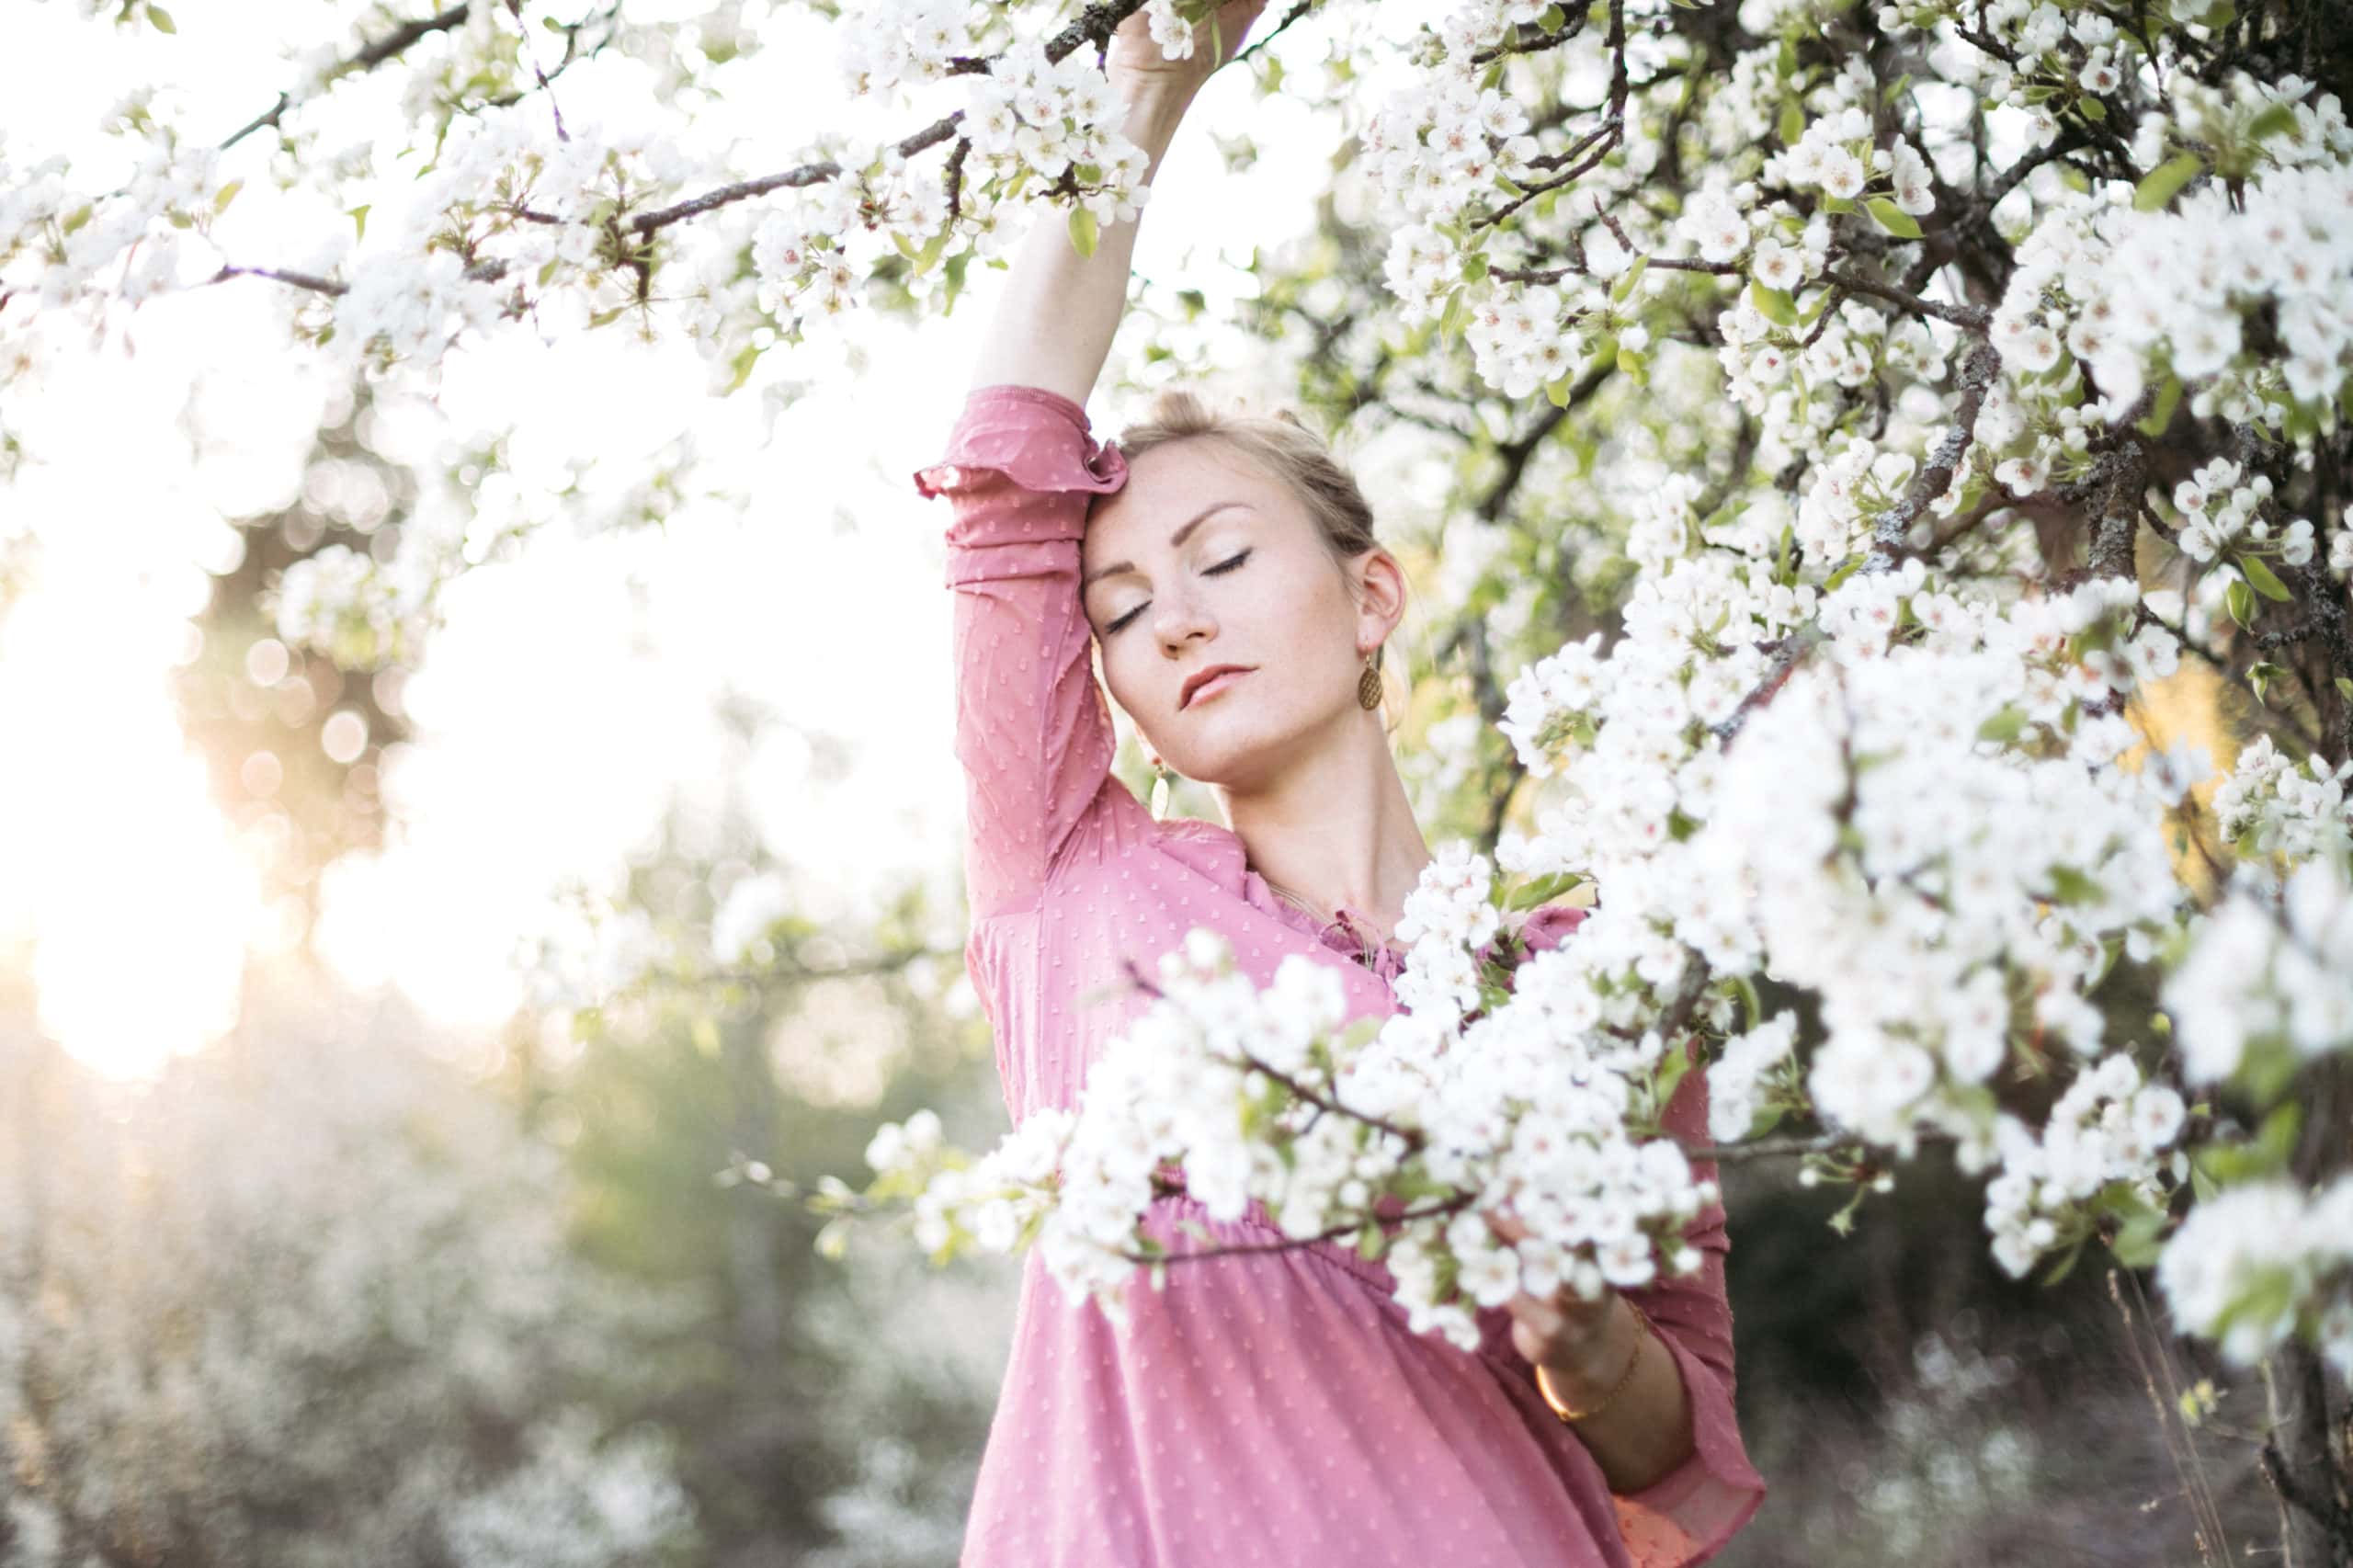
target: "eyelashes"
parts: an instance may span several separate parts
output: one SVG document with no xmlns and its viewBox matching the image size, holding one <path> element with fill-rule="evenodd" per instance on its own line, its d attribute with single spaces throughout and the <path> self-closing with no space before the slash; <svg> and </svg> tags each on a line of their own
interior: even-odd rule
<svg viewBox="0 0 2353 1568">
<path fill-rule="evenodd" d="M 1152 601 L 1146 599 L 1105 626 L 1102 635 L 1108 637 L 1118 632 L 1140 616 Z M 1244 549 L 1232 558 L 1204 570 L 1205 576 L 1221 574 L 1238 569 L 1253 552 L 1253 549 Z"/>
</svg>

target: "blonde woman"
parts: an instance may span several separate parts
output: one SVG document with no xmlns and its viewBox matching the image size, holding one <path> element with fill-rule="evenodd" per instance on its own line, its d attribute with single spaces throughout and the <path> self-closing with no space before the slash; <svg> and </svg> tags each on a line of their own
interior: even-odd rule
<svg viewBox="0 0 2353 1568">
<path fill-rule="evenodd" d="M 1308 953 L 1340 969 L 1356 1016 L 1392 1014 L 1401 954 L 1390 936 L 1430 853 L 1414 820 L 1380 712 L 1387 643 L 1405 608 L 1405 582 L 1349 474 L 1296 423 L 1215 415 L 1175 393 L 1108 447 L 1092 440 L 1085 409 L 1124 304 L 1137 224 L 1113 223 L 1083 258 L 1056 222 L 1040 222 L 1019 252 L 944 457 L 915 475 L 923 494 L 948 494 L 959 700 L 957 750 L 968 778 L 969 965 L 991 1020 L 1009 1115 L 1075 1104 L 1090 1057 L 1132 1012 L 1115 996 L 1126 961 L 1149 967 L 1196 925 L 1218 929 L 1258 983 L 1289 954 Z M 1223 1223 L 1182 1194 L 1157 1203 L 1147 1223 L 1172 1251 L 1256 1247 L 1256 1255 L 1175 1264 L 1160 1292 L 1136 1282 L 1128 1327 L 1066 1306 L 1034 1253 L 1027 1259 L 1014 1345 L 967 1526 L 966 1568 L 1276 1568 L 1396 1563 L 1403 1568 L 1673 1568 L 1709 1557 L 1752 1515 L 1764 1492 L 1734 1424 L 1722 1210 L 1701 1213 L 1688 1233 L 1707 1261 L 1699 1273 L 1591 1302 L 1527 1296 L 1483 1313 L 1478 1352 L 1408 1330 L 1386 1270 L 1342 1244 L 1290 1245 L 1260 1207 Z M 1206 23 L 1190 61 L 1164 61 L 1137 14 L 1118 29 L 1106 65 L 1153 171 L 1216 57 Z M 1160 762 L 1211 789 L 1225 823 L 1156 819 L 1110 772 L 1115 734 L 1091 657 L 1099 647 L 1104 683 Z M 1507 940 L 1520 956 L 1568 938 L 1580 912 L 1548 907 Z M 1705 1074 L 1689 1074 L 1669 1110 L 1670 1127 L 1704 1140 Z M 1264 0 L 1233 0 L 1218 17 L 1226 59 L 1238 49 Z"/>
</svg>

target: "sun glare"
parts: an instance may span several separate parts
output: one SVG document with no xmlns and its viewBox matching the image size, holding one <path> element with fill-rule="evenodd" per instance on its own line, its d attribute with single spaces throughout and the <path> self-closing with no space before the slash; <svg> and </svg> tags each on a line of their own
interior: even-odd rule
<svg viewBox="0 0 2353 1568">
<path fill-rule="evenodd" d="M 0 930 L 28 948 L 40 1030 L 97 1070 L 126 1078 L 152 1074 L 174 1055 L 207 1046 L 237 1021 L 247 939 L 263 926 L 259 878 L 210 799 L 202 760 L 188 751 L 165 687 L 165 674 L 189 627 L 131 586 L 119 570 L 53 562 L 0 621 L 0 734 L 7 738 L 0 772 Z"/>
</svg>

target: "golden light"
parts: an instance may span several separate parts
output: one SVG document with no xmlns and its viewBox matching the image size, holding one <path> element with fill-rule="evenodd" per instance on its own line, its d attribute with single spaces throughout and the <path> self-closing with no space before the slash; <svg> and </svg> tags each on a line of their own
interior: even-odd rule
<svg viewBox="0 0 2353 1568">
<path fill-rule="evenodd" d="M 0 625 L 0 929 L 29 948 L 40 1028 L 77 1057 L 111 1075 L 147 1076 L 175 1055 L 208 1045 L 237 1020 L 247 941 L 266 929 L 257 875 L 210 800 L 203 763 L 186 748 L 165 686 L 166 673 L 192 630 L 178 616 L 158 612 L 153 577 L 142 593 L 118 567 L 52 558 Z M 159 585 L 175 594 L 189 585 Z"/>
</svg>

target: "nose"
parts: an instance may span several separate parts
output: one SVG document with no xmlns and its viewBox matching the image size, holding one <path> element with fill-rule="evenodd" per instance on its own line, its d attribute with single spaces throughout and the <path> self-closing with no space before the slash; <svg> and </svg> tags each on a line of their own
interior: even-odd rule
<svg viewBox="0 0 2353 1568">
<path fill-rule="evenodd" d="M 1167 658 L 1178 658 L 1190 642 L 1213 638 L 1217 633 L 1218 624 L 1203 604 L 1188 593 L 1180 591 L 1164 595 L 1155 604 L 1154 611 L 1154 632 Z"/>
</svg>

